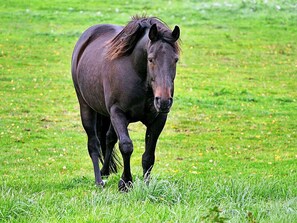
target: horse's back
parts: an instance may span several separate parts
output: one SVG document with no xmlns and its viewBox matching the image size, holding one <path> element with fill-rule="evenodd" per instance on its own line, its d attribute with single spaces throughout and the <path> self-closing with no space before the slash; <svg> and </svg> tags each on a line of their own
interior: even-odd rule
<svg viewBox="0 0 297 223">
<path fill-rule="evenodd" d="M 93 42 L 96 40 L 105 39 L 112 39 L 116 34 L 120 32 L 122 28 L 121 26 L 112 25 L 108 24 L 98 24 L 100 25 L 95 25 L 87 29 L 80 37 L 75 46 L 72 56 L 72 74 L 76 73 L 76 71 L 77 67 L 82 55 L 87 47 Z"/>
</svg>

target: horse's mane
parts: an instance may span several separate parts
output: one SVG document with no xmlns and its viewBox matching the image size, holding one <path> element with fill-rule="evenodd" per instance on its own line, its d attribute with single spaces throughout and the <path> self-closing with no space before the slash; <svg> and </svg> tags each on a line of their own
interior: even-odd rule
<svg viewBox="0 0 297 223">
<path fill-rule="evenodd" d="M 162 21 L 156 17 L 151 17 L 139 16 L 137 15 L 132 17 L 132 20 L 124 27 L 122 31 L 111 40 L 108 44 L 109 49 L 107 53 L 107 58 L 112 60 L 120 57 L 130 55 L 133 51 L 138 41 L 142 38 L 144 34 L 146 29 L 149 28 L 154 24 L 156 24 L 158 28 L 158 32 L 159 36 L 158 37 L 167 42 L 171 44 L 178 54 L 179 52 L 179 46 L 178 41 L 173 41 L 172 32 L 166 24 Z"/>
</svg>

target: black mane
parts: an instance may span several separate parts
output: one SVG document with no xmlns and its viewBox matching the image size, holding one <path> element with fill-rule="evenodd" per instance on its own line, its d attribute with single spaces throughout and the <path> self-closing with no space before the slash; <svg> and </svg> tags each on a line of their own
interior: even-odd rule
<svg viewBox="0 0 297 223">
<path fill-rule="evenodd" d="M 124 56 L 130 55 L 133 51 L 138 41 L 142 38 L 144 34 L 146 29 L 150 28 L 153 24 L 157 24 L 158 30 L 159 38 L 171 44 L 175 48 L 178 53 L 179 51 L 179 47 L 178 43 L 173 41 L 172 32 L 166 24 L 159 19 L 155 17 L 148 17 L 134 16 L 130 22 L 125 26 L 121 32 L 110 41 L 109 46 L 109 50 L 107 54 L 109 59 L 115 59 Z"/>
</svg>

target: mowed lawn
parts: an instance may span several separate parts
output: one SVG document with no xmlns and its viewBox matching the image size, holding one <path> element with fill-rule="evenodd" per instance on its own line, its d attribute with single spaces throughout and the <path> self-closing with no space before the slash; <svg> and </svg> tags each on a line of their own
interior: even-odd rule
<svg viewBox="0 0 297 223">
<path fill-rule="evenodd" d="M 27 1 L 12 0 L 0 2 L 0 189 L 0 222 L 297 222 L 297 56 L 297 1 L 254 1 L 250 0 L 208 1 L 81 1 L 33 0 Z M 156 162 L 149 187 L 142 181 L 141 155 L 144 151 L 144 127 L 137 123 L 129 126 L 134 149 L 131 161 L 135 188 L 128 193 L 118 193 L 117 185 L 121 172 L 110 176 L 104 189 L 95 187 L 92 166 L 86 147 L 87 139 L 80 122 L 79 109 L 70 74 L 70 65 L 72 50 L 81 33 L 91 25 L 102 23 L 125 25 L 135 13 L 159 17 L 172 28 L 178 24 L 181 29 L 181 55 L 176 76 L 174 104 L 165 128 L 161 135 L 156 152 Z"/>
</svg>

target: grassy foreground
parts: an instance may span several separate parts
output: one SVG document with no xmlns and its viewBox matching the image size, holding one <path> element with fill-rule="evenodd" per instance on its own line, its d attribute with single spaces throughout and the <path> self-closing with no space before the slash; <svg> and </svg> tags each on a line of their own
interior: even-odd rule
<svg viewBox="0 0 297 223">
<path fill-rule="evenodd" d="M 297 216 L 297 100 L 297 6 L 295 1 L 189 1 L 113 1 L 102 3 L 98 1 L 10 0 L 1 2 L 0 13 L 0 210 L 0 222 L 296 222 Z M 152 181 L 147 187 L 141 179 L 141 155 L 144 149 L 144 128 L 139 124 L 132 124 L 130 128 L 135 150 L 132 156 L 132 169 L 135 181 L 134 188 L 128 195 L 117 192 L 117 183 L 121 174 L 111 175 L 104 190 L 94 187 L 92 166 L 86 148 L 86 137 L 80 122 L 78 105 L 72 84 L 70 72 L 70 59 L 74 45 L 82 31 L 94 24 L 101 23 L 125 24 L 136 13 L 158 16 L 171 27 L 177 24 L 181 27 L 182 51 L 176 82 L 175 101 L 166 126 L 159 141 Z"/>
</svg>

